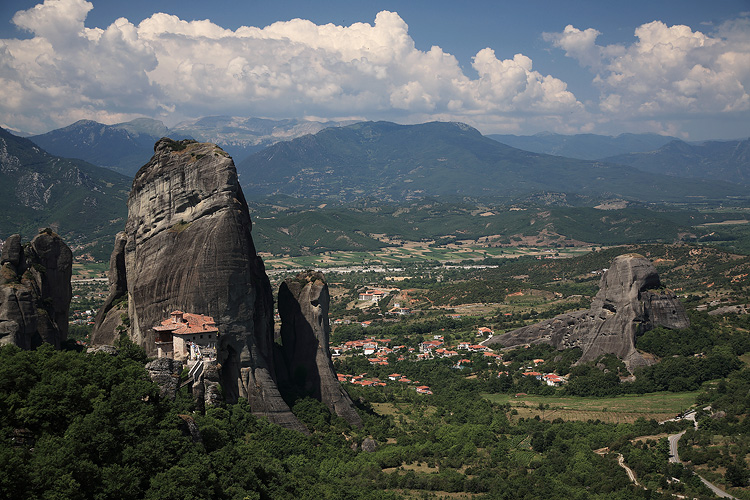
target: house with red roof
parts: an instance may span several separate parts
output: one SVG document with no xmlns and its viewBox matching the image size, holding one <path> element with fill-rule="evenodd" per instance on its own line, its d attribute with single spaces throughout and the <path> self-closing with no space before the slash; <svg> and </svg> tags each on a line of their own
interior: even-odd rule
<svg viewBox="0 0 750 500">
<path fill-rule="evenodd" d="M 566 379 L 554 373 L 544 374 L 543 378 L 546 384 L 550 386 L 556 387 L 566 382 Z"/>
<path fill-rule="evenodd" d="M 419 344 L 420 352 L 425 353 L 430 353 L 434 350 L 442 346 L 443 342 L 439 340 L 434 340 L 430 341 L 425 341 Z"/>
<path fill-rule="evenodd" d="M 219 330 L 212 317 L 200 314 L 186 313 L 175 309 L 169 317 L 153 328 L 155 335 L 155 341 L 158 357 L 165 357 L 183 361 L 204 357 L 201 347 L 215 350 L 219 339 Z"/>
</svg>

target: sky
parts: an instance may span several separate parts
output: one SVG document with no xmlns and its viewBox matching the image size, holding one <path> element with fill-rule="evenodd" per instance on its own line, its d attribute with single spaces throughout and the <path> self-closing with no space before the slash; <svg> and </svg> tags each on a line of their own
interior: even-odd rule
<svg viewBox="0 0 750 500">
<path fill-rule="evenodd" d="M 86 118 L 110 125 L 145 116 L 172 126 L 184 120 L 213 115 L 326 120 L 385 120 L 408 124 L 438 120 L 464 122 L 484 132 L 526 135 L 543 132 L 606 134 L 653 132 L 693 140 L 748 138 L 750 134 L 750 0 L 635 0 L 620 2 L 569 0 L 481 1 L 429 0 L 371 1 L 143 0 L 44 0 L 0 0 L 0 126 L 28 133 L 42 133 Z"/>
</svg>

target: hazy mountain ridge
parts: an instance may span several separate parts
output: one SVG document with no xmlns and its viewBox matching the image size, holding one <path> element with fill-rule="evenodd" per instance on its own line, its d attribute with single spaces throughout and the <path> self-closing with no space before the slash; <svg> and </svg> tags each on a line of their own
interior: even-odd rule
<svg viewBox="0 0 750 500">
<path fill-rule="evenodd" d="M 43 134 L 29 137 L 31 141 L 53 154 L 68 158 L 78 158 L 98 166 L 112 169 L 131 176 L 152 156 L 154 143 L 161 137 L 168 134 L 168 128 L 159 121 L 147 119 L 138 119 L 133 121 L 114 125 L 106 125 L 90 120 L 81 120 L 66 127 Z"/>
<path fill-rule="evenodd" d="M 308 120 L 290 119 L 275 120 L 251 117 L 211 116 L 182 122 L 170 129 L 170 134 L 178 133 L 186 136 L 190 136 L 202 142 L 210 142 L 218 145 L 231 155 L 236 163 L 240 163 L 251 154 L 278 142 L 292 139 L 309 134 L 314 134 L 328 127 L 335 127 L 347 124 L 352 122 L 339 122 L 333 121 L 321 122 Z"/>
<path fill-rule="evenodd" d="M 750 184 L 750 139 L 734 141 L 709 141 L 693 144 L 677 140 L 672 141 L 658 149 L 650 152 L 633 153 L 609 157 L 604 160 L 631 166 L 647 172 L 654 172 L 681 177 L 717 180 L 746 185 Z"/>
<path fill-rule="evenodd" d="M 676 182 L 674 178 L 608 163 L 575 159 L 530 152 L 507 146 L 485 136 L 465 124 L 434 122 L 418 125 L 400 125 L 388 122 L 363 122 L 350 126 L 327 129 L 315 134 L 276 144 L 253 155 L 237 165 L 245 194 L 257 196 L 273 194 L 351 200 L 369 196 L 396 202 L 434 196 L 486 198 L 527 196 L 531 193 L 549 191 L 654 202 L 744 196 L 746 191 L 736 186 L 702 180 L 686 179 Z"/>
<path fill-rule="evenodd" d="M 182 122 L 170 129 L 160 121 L 147 118 L 141 118 L 113 125 L 106 125 L 90 120 L 80 120 L 68 126 L 28 138 L 52 154 L 68 158 L 78 158 L 101 167 L 106 167 L 131 176 L 150 159 L 154 151 L 154 145 L 161 137 L 169 137 L 175 140 L 194 139 L 203 142 L 211 142 L 220 146 L 238 162 L 255 152 L 277 142 L 316 133 L 325 128 L 345 124 L 341 122 L 321 122 L 291 119 L 277 120 L 223 116 L 211 116 Z"/>
<path fill-rule="evenodd" d="M 622 154 L 650 151 L 654 150 L 676 139 L 677 138 L 655 134 L 637 134 L 627 133 L 616 136 L 609 136 L 594 134 L 583 134 L 567 135 L 545 132 L 528 136 L 522 136 L 506 134 L 489 134 L 488 137 L 502 143 L 516 148 L 539 153 L 588 160 L 595 160 Z"/>
</svg>

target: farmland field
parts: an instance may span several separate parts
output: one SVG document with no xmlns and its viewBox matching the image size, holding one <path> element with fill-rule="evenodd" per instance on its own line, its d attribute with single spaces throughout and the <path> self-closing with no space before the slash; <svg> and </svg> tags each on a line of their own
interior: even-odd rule
<svg viewBox="0 0 750 500">
<path fill-rule="evenodd" d="M 553 256 L 556 252 L 558 258 L 574 257 L 591 251 L 591 247 L 560 248 L 534 247 L 525 248 L 511 247 L 495 248 L 466 246 L 462 247 L 453 246 L 449 247 L 443 246 L 437 247 L 424 243 L 415 243 L 411 242 L 405 245 L 394 247 L 387 247 L 378 251 L 334 251 L 319 255 L 313 255 L 290 257 L 282 257 L 270 255 L 263 255 L 265 265 L 272 269 L 280 269 L 294 267 L 317 267 L 322 268 L 344 266 L 377 265 L 403 264 L 423 261 L 456 262 L 467 260 L 481 261 L 486 258 L 511 258 L 525 255 L 542 256 Z"/>
<path fill-rule="evenodd" d="M 526 395 L 518 396 L 503 394 L 485 394 L 484 397 L 495 403 L 508 404 L 518 412 L 515 418 L 532 418 L 538 416 L 547 420 L 558 418 L 577 421 L 598 420 L 611 423 L 631 423 L 641 417 L 661 421 L 671 418 L 693 405 L 698 392 L 670 393 L 663 392 L 640 395 L 631 395 L 608 398 L 563 397 Z M 540 404 L 546 406 L 544 410 L 540 409 Z"/>
</svg>

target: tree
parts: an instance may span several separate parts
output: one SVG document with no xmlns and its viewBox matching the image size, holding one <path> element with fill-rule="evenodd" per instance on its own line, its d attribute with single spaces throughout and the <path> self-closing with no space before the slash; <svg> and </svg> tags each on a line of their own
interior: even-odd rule
<svg viewBox="0 0 750 500">
<path fill-rule="evenodd" d="M 736 460 L 727 467 L 725 475 L 725 480 L 734 487 L 743 487 L 748 485 L 748 479 L 750 479 L 750 475 L 745 463 L 744 460 L 738 457 Z"/>
</svg>

